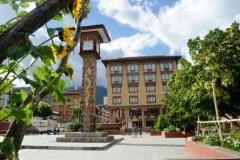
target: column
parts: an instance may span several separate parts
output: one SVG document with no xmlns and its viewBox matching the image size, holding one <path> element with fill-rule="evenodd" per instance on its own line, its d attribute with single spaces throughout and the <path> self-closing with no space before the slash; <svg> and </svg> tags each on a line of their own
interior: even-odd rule
<svg viewBox="0 0 240 160">
<path fill-rule="evenodd" d="M 141 111 L 142 123 L 142 129 L 144 129 L 145 128 L 144 123 L 144 109 L 142 107 Z"/>
</svg>

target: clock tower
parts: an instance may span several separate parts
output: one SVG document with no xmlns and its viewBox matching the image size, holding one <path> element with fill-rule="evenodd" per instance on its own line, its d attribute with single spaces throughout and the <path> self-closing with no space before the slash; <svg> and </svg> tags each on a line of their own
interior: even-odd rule
<svg viewBox="0 0 240 160">
<path fill-rule="evenodd" d="M 80 48 L 80 55 L 83 59 L 82 80 L 82 96 L 83 102 L 82 111 L 82 121 L 83 127 L 85 132 L 90 132 L 95 131 L 96 112 L 95 108 L 96 94 L 96 84 L 97 64 L 97 60 L 101 59 L 100 54 L 100 44 L 102 43 L 106 43 L 110 42 L 110 38 L 104 25 L 92 25 L 90 26 L 83 26 L 81 31 Z"/>
</svg>

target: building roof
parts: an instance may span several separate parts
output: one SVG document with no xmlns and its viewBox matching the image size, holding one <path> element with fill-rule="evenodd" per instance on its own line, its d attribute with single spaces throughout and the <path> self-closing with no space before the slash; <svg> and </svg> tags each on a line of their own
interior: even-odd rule
<svg viewBox="0 0 240 160">
<path fill-rule="evenodd" d="M 153 60 L 168 59 L 175 59 L 177 60 L 183 57 L 181 56 L 165 56 L 162 55 L 158 56 L 145 56 L 131 57 L 127 57 L 112 59 L 106 59 L 101 61 L 105 64 L 103 65 L 105 65 L 110 62 L 121 62 L 132 61 L 149 60 Z"/>
<path fill-rule="evenodd" d="M 102 24 L 98 24 L 98 25 L 82 26 L 82 28 L 81 28 L 83 33 L 85 32 L 96 31 L 98 32 L 102 40 L 102 43 L 106 43 L 111 41 L 110 37 L 104 25 Z"/>
</svg>

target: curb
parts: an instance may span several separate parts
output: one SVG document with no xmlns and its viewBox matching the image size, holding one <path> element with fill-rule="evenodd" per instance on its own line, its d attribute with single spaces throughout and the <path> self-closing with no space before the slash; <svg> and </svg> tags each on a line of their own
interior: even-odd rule
<svg viewBox="0 0 240 160">
<path fill-rule="evenodd" d="M 109 149 L 109 148 L 123 140 L 125 138 L 119 138 L 121 139 L 116 139 L 114 140 L 110 143 L 102 147 L 80 147 L 64 146 L 36 146 L 24 145 L 20 148 L 23 149 L 38 149 L 53 150 L 105 150 Z"/>
</svg>

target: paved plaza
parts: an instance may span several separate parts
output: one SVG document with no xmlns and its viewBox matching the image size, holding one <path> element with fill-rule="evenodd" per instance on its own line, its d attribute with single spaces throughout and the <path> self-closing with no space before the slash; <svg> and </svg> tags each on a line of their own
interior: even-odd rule
<svg viewBox="0 0 240 160">
<path fill-rule="evenodd" d="M 20 152 L 20 160 L 77 160 L 81 159 L 82 160 L 149 160 L 172 159 L 181 159 L 192 158 L 184 150 L 185 143 L 185 139 L 181 138 L 173 138 L 169 139 L 163 138 L 156 136 L 143 135 L 142 138 L 133 138 L 130 136 L 122 136 L 125 139 L 107 150 L 101 151 L 96 151 L 74 150 L 56 150 L 34 149 L 22 149 Z M 50 135 L 51 136 L 45 135 L 37 136 L 26 136 L 23 143 L 25 145 L 66 145 L 63 143 L 59 143 L 55 142 L 56 136 Z M 77 143 L 65 144 L 68 145 L 84 145 Z M 89 145 L 96 145 L 100 146 L 105 144 L 86 144 Z M 115 138 L 121 138 L 121 136 L 116 136 Z"/>
</svg>

